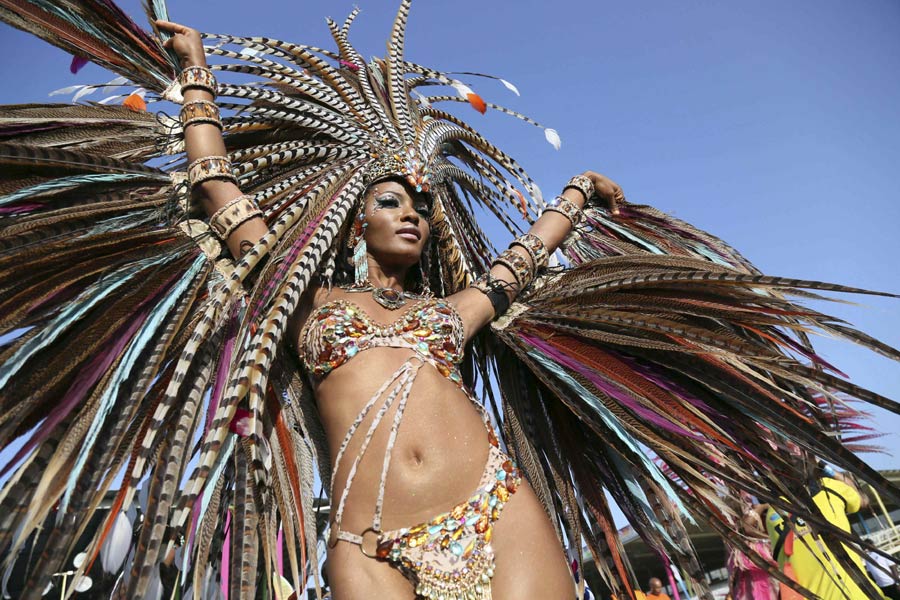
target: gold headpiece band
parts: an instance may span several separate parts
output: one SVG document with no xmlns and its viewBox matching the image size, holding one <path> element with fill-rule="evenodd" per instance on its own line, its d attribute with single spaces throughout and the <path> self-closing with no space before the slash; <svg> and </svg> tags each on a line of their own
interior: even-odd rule
<svg viewBox="0 0 900 600">
<path fill-rule="evenodd" d="M 366 186 L 389 177 L 400 177 L 404 179 L 418 192 L 429 192 L 431 181 L 431 172 L 427 165 L 415 152 L 410 146 L 403 149 L 391 150 L 380 153 L 373 153 L 373 162 L 366 168 L 364 179 Z"/>
</svg>

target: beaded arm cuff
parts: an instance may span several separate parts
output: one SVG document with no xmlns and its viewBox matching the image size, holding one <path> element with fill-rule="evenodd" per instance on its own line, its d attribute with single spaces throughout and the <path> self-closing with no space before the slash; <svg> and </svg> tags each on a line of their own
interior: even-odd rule
<svg viewBox="0 0 900 600">
<path fill-rule="evenodd" d="M 509 247 L 517 245 L 525 249 L 529 255 L 536 271 L 542 269 L 548 264 L 549 256 L 543 241 L 537 236 L 530 233 L 526 233 L 513 241 Z"/>
<path fill-rule="evenodd" d="M 494 320 L 506 312 L 510 305 L 510 300 L 506 290 L 509 284 L 501 280 L 494 278 L 488 271 L 480 276 L 472 283 L 471 287 L 485 294 L 492 305 L 494 312 Z"/>
<path fill-rule="evenodd" d="M 534 278 L 535 272 L 534 266 L 530 265 L 527 259 L 519 253 L 510 249 L 506 249 L 492 261 L 492 266 L 501 265 L 505 267 L 511 271 L 519 286 L 520 290 L 528 286 Z"/>
<path fill-rule="evenodd" d="M 184 128 L 190 125 L 204 123 L 213 124 L 222 130 L 222 125 L 219 108 L 215 103 L 207 100 L 196 100 L 184 104 L 181 109 L 180 114 L 181 121 Z"/>
<path fill-rule="evenodd" d="M 232 173 L 232 165 L 228 158 L 223 156 L 208 156 L 194 160 L 188 167 L 188 178 L 192 188 L 207 180 L 214 179 L 226 179 L 238 183 L 237 177 Z"/>
<path fill-rule="evenodd" d="M 580 224 L 583 218 L 583 212 L 575 203 L 562 196 L 557 196 L 555 199 L 555 204 L 548 205 L 543 212 L 558 212 L 570 220 L 573 226 L 576 226 Z"/>
<path fill-rule="evenodd" d="M 213 214 L 210 219 L 209 227 L 220 239 L 224 241 L 239 227 L 244 223 L 252 218 L 259 216 L 264 216 L 262 211 L 247 195 L 241 195 L 227 203 Z"/>
<path fill-rule="evenodd" d="M 577 175 L 571 178 L 564 187 L 564 190 L 571 188 L 575 189 L 583 195 L 585 199 L 585 203 L 589 202 L 595 194 L 595 190 L 594 185 L 590 178 L 583 174 L 581 175 Z"/>
<path fill-rule="evenodd" d="M 179 76 L 179 81 L 182 91 L 193 88 L 202 89 L 209 92 L 215 98 L 217 94 L 217 82 L 211 70 L 206 67 L 196 66 L 192 66 L 184 69 Z"/>
</svg>

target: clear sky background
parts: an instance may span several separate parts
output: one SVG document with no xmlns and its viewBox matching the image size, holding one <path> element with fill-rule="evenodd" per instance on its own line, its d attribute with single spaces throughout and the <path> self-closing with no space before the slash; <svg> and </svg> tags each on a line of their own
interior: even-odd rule
<svg viewBox="0 0 900 600">
<path fill-rule="evenodd" d="M 541 131 L 497 112 L 482 116 L 464 106 L 460 114 L 523 164 L 549 197 L 572 175 L 592 168 L 620 182 L 630 201 L 651 204 L 724 238 L 768 274 L 815 279 L 900 293 L 900 4 L 894 0 L 765 0 L 749 2 L 641 0 L 633 1 L 417 0 L 408 27 L 407 58 L 446 71 L 477 71 L 500 76 L 519 86 L 519 98 L 494 81 L 465 78 L 485 99 L 516 109 L 559 131 L 563 145 L 558 152 L 545 142 Z M 209 3 L 169 0 L 170 17 L 203 31 L 265 36 L 332 48 L 323 17 L 342 21 L 354 5 L 349 1 L 238 2 L 225 0 Z M 47 92 L 73 84 L 105 82 L 113 76 L 90 64 L 77 75 L 69 74 L 70 56 L 19 31 L 0 24 L 0 103 L 68 101 Z M 818 346 L 825 358 L 848 373 L 853 381 L 893 398 L 900 398 L 900 364 L 826 339 Z M 857 298 L 864 306 L 829 305 L 825 308 L 894 346 L 900 346 L 900 299 Z M 396 5 L 392 0 L 357 0 L 362 9 L 350 37 L 365 56 L 382 55 Z M 875 410 L 875 425 L 888 435 L 881 440 L 888 453 L 865 457 L 878 468 L 900 468 L 900 416 Z M 147 21 L 137 1 L 119 3 L 143 26 Z M 505 246 L 509 235 L 494 229 L 496 246 Z"/>
</svg>

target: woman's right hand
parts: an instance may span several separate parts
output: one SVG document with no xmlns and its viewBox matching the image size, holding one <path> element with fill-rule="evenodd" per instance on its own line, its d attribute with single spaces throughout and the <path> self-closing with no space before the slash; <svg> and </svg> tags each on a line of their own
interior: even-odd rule
<svg viewBox="0 0 900 600">
<path fill-rule="evenodd" d="M 207 66 L 205 53 L 200 33 L 196 30 L 173 22 L 162 20 L 156 20 L 155 24 L 160 29 L 169 33 L 173 36 L 164 42 L 163 47 L 167 49 L 172 49 L 180 59 L 182 68 L 194 66 Z"/>
</svg>

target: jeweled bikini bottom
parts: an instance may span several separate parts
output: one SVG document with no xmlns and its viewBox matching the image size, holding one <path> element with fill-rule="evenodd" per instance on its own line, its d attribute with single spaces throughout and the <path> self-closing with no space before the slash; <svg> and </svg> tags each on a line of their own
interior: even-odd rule
<svg viewBox="0 0 900 600">
<path fill-rule="evenodd" d="M 376 557 L 391 562 L 415 583 L 417 595 L 427 598 L 439 598 L 449 600 L 489 600 L 491 596 L 491 579 L 494 573 L 494 555 L 491 543 L 494 522 L 498 520 L 505 504 L 521 483 L 521 477 L 513 461 L 497 447 L 491 445 L 483 474 L 475 493 L 466 501 L 424 523 L 408 528 L 382 532 L 378 538 Z"/>
</svg>

